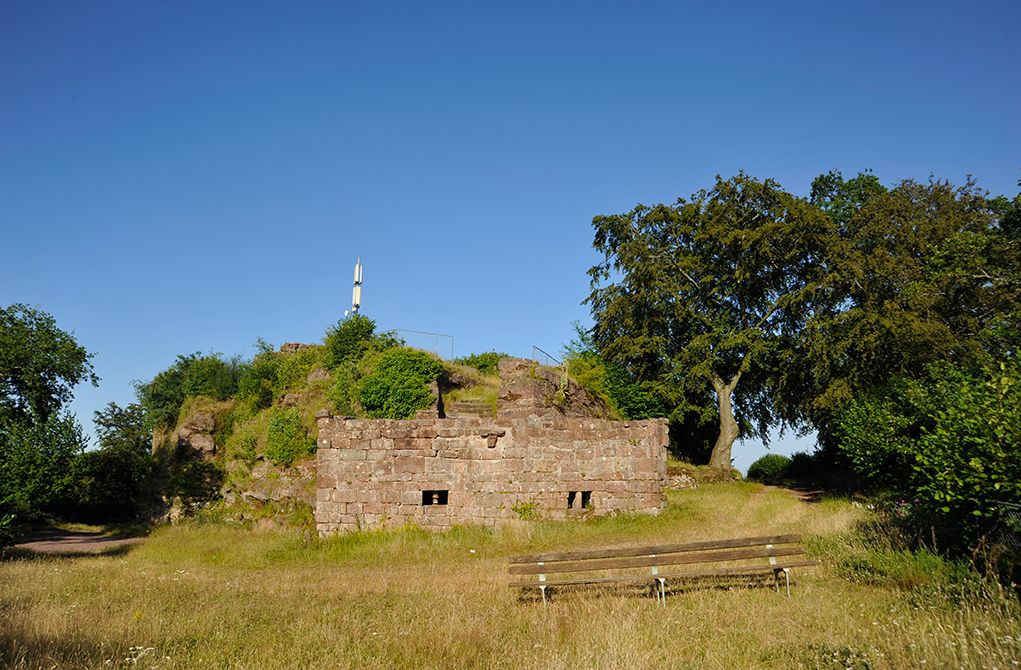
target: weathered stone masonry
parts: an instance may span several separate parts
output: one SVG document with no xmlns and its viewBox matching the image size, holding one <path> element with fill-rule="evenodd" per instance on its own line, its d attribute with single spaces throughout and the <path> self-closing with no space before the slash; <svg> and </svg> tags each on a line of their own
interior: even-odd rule
<svg viewBox="0 0 1021 670">
<path fill-rule="evenodd" d="M 496 419 L 476 417 L 426 418 L 405 421 L 361 420 L 327 416 L 318 417 L 319 438 L 315 519 L 320 533 L 413 523 L 428 527 L 445 527 L 455 523 L 497 524 L 502 521 L 537 514 L 547 518 L 566 518 L 573 515 L 602 514 L 620 511 L 657 513 L 664 505 L 662 489 L 666 475 L 667 422 L 661 419 L 625 422 L 551 414 L 522 416 L 501 412 Z"/>
</svg>

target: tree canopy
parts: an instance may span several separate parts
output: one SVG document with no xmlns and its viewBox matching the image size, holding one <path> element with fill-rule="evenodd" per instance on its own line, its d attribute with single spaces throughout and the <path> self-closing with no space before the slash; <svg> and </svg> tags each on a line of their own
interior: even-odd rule
<svg viewBox="0 0 1021 670">
<path fill-rule="evenodd" d="M 47 313 L 24 304 L 13 304 L 0 310 L 0 422 L 20 422 L 44 423 L 72 398 L 74 386 L 83 381 L 89 381 L 95 386 L 98 382 L 91 361 L 92 355 L 77 343 L 73 335 L 57 327 L 55 319 Z"/>
<path fill-rule="evenodd" d="M 771 180 L 759 181 L 742 173 L 728 181 L 718 177 L 714 186 L 670 205 L 638 206 L 629 213 L 594 217 L 595 246 L 604 259 L 589 271 L 593 290 L 587 299 L 595 321 L 593 335 L 599 351 L 640 379 L 650 381 L 676 403 L 680 398 L 715 396 L 720 429 L 709 464 L 729 468 L 732 446 L 739 434 L 734 404 L 747 432 L 763 434 L 774 419 L 769 370 L 800 334 L 826 277 L 824 257 L 834 231 L 831 219 L 804 199 L 793 196 Z"/>
</svg>

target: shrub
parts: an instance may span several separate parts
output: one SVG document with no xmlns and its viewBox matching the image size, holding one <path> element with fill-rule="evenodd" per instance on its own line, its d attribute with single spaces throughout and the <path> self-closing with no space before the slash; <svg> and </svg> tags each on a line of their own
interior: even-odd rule
<svg viewBox="0 0 1021 670">
<path fill-rule="evenodd" d="M 359 386 L 358 397 L 363 408 L 372 418 L 411 419 L 417 410 L 428 407 L 434 398 L 424 384 L 437 378 L 442 371 L 442 365 L 426 353 L 408 348 L 400 348 L 384 353 L 372 375 L 363 379 Z"/>
<path fill-rule="evenodd" d="M 372 342 L 376 323 L 373 320 L 359 314 L 356 314 L 339 322 L 327 331 L 324 342 L 327 351 L 326 364 L 330 369 L 336 368 L 344 362 L 358 360 Z"/>
<path fill-rule="evenodd" d="M 271 406 L 274 398 L 274 389 L 276 385 L 277 373 L 281 361 L 279 353 L 271 351 L 263 351 L 256 355 L 251 364 L 245 368 L 239 379 L 237 396 L 240 401 L 248 402 L 253 409 L 264 409 Z"/>
<path fill-rule="evenodd" d="M 497 373 L 500 360 L 508 358 L 509 354 L 493 351 L 469 355 L 456 359 L 455 363 L 475 368 L 481 373 L 485 375 L 492 375 Z"/>
<path fill-rule="evenodd" d="M 245 374 L 247 365 L 237 358 L 224 360 L 217 354 L 206 356 L 194 353 L 187 355 L 179 355 L 173 365 L 156 375 L 150 382 L 136 385 L 136 391 L 141 405 L 144 409 L 150 427 L 170 428 L 176 423 L 181 407 L 187 397 L 206 396 L 221 400 L 231 397 L 238 391 L 239 381 Z"/>
<path fill-rule="evenodd" d="M 982 526 L 996 517 L 999 502 L 1021 503 L 1021 364 L 1012 361 L 976 373 L 947 365 L 930 365 L 923 380 L 897 379 L 888 386 L 851 401 L 838 420 L 838 448 L 860 474 L 876 485 L 886 487 L 925 507 L 938 525 L 956 528 L 957 539 L 968 541 L 982 530 Z"/>
<path fill-rule="evenodd" d="M 76 458 L 82 453 L 86 444 L 81 428 L 70 415 L 50 415 L 48 420 L 34 425 L 12 424 L 0 427 L 0 499 L 3 503 L 0 513 L 0 517 L 13 513 L 17 524 L 41 514 L 59 512 L 73 497 L 72 469 Z"/>
<path fill-rule="evenodd" d="M 302 423 L 300 414 L 295 408 L 281 410 L 272 411 L 269 421 L 266 446 L 266 456 L 274 463 L 278 465 L 290 465 L 299 458 L 314 453 L 316 446 L 316 441 L 310 437 Z"/>
<path fill-rule="evenodd" d="M 327 397 L 333 408 L 334 413 L 346 416 L 355 416 L 354 401 L 357 394 L 357 382 L 358 376 L 356 367 L 350 363 L 346 363 L 334 369 L 333 374 L 333 382 L 327 393 Z"/>
<path fill-rule="evenodd" d="M 749 466 L 747 479 L 762 482 L 770 482 L 775 481 L 782 476 L 791 463 L 791 459 L 786 456 L 779 454 L 766 454 L 755 461 Z"/>
<path fill-rule="evenodd" d="M 277 396 L 281 395 L 287 391 L 306 386 L 309 373 L 325 364 L 326 351 L 319 347 L 302 348 L 294 353 L 280 354 L 280 357 L 274 389 Z"/>
<path fill-rule="evenodd" d="M 75 460 L 72 466 L 73 491 L 70 509 L 65 510 L 66 515 L 72 518 L 88 521 L 128 521 L 139 517 L 154 497 L 153 462 L 149 454 L 123 445 L 80 454 Z"/>
</svg>

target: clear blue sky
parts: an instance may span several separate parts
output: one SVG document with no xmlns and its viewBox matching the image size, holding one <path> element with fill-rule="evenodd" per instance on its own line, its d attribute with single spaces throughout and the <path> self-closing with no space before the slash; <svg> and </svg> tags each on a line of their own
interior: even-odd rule
<svg viewBox="0 0 1021 670">
<path fill-rule="evenodd" d="M 316 341 L 349 305 L 352 264 L 359 254 L 365 263 L 364 312 L 381 326 L 452 333 L 459 353 L 492 349 L 528 356 L 534 343 L 555 354 L 572 335 L 571 321 L 585 319 L 592 216 L 675 199 L 743 169 L 805 195 L 813 176 L 836 167 L 849 175 L 870 167 L 884 182 L 934 175 L 960 182 L 969 174 L 994 193 L 1016 193 L 1021 164 L 1021 2 L 692 3 L 200 2 L 61 2 L 6 0 L 0 9 L 0 305 L 26 301 L 53 314 L 94 356 L 100 388 L 79 387 L 73 408 L 89 428 L 93 409 L 133 399 L 131 380 L 149 378 L 183 352 L 251 353 L 254 341 Z M 737 445 L 737 464 L 745 468 L 761 447 Z"/>
</svg>

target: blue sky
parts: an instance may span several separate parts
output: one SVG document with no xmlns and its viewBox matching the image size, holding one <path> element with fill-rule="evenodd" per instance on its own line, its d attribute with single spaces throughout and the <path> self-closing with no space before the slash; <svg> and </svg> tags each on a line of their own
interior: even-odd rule
<svg viewBox="0 0 1021 670">
<path fill-rule="evenodd" d="M 381 326 L 451 333 L 458 353 L 495 349 L 528 356 L 534 344 L 554 353 L 572 336 L 571 321 L 586 320 L 587 270 L 593 263 L 591 218 L 646 203 L 672 201 L 742 169 L 806 195 L 812 177 L 835 167 L 850 175 L 869 167 L 885 182 L 934 175 L 961 183 L 969 173 L 993 193 L 1016 193 L 1021 170 L 1021 4 L 1014 2 L 926 3 L 481 3 L 49 2 L 6 0 L 0 8 L 0 305 L 23 301 L 44 308 L 94 353 L 100 388 L 79 387 L 73 408 L 87 426 L 96 408 L 133 399 L 131 380 L 150 378 L 181 352 L 252 353 L 254 341 L 316 341 L 349 305 L 352 264 L 359 254 L 366 265 L 363 311 Z M 736 464 L 744 468 L 762 449 L 750 444 L 735 447 Z"/>
</svg>

